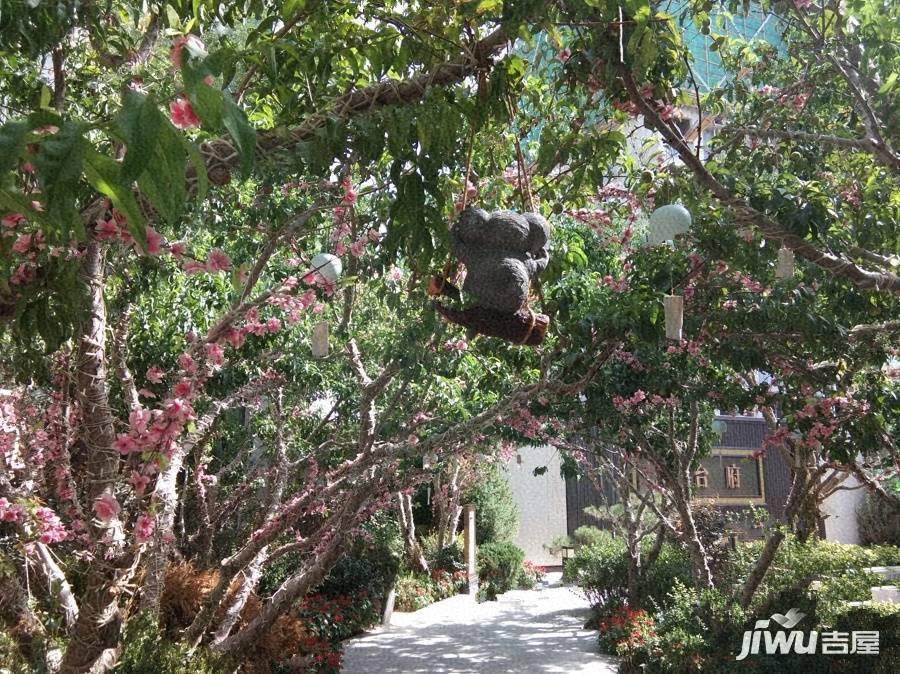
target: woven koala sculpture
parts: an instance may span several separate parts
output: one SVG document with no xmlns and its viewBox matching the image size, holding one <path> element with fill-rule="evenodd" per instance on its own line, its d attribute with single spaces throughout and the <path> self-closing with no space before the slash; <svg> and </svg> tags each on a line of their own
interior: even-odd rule
<svg viewBox="0 0 900 674">
<path fill-rule="evenodd" d="M 548 316 L 536 313 L 526 305 L 532 280 L 545 269 L 549 260 L 548 244 L 551 229 L 543 217 L 534 213 L 519 214 L 511 211 L 500 211 L 492 213 L 470 207 L 462 212 L 450 232 L 452 253 L 467 267 L 463 290 L 477 299 L 477 305 L 461 311 L 435 303 L 436 310 L 449 320 L 468 328 L 472 332 L 499 337 L 514 343 L 536 345 L 542 343 L 550 321 Z M 441 279 L 442 294 L 453 296 L 455 288 L 446 288 L 446 282 Z"/>
</svg>

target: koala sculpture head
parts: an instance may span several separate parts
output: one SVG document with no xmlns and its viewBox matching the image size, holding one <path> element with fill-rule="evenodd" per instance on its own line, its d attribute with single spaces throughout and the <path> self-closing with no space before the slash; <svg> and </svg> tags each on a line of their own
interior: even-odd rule
<svg viewBox="0 0 900 674">
<path fill-rule="evenodd" d="M 543 217 L 534 213 L 519 214 L 511 211 L 498 211 L 490 214 L 481 209 L 467 208 L 459 217 L 450 232 L 452 249 L 457 258 L 466 265 L 467 273 L 463 289 L 477 298 L 480 306 L 504 313 L 513 313 L 521 309 L 527 298 L 531 280 L 546 267 L 549 257 L 548 246 L 551 228 Z"/>
</svg>

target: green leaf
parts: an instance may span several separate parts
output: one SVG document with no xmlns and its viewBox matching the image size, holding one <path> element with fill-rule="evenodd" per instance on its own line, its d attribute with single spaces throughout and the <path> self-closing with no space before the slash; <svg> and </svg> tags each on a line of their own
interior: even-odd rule
<svg viewBox="0 0 900 674">
<path fill-rule="evenodd" d="M 118 124 L 124 139 L 127 150 L 122 166 L 122 176 L 127 181 L 135 180 L 148 168 L 157 143 L 160 131 L 165 121 L 153 99 L 140 93 L 129 90 L 125 95 L 122 109 L 119 115 Z"/>
<path fill-rule="evenodd" d="M 189 92 L 189 98 L 199 119 L 208 130 L 218 130 L 222 124 L 224 96 L 222 91 L 201 82 L 193 91 Z"/>
<path fill-rule="evenodd" d="M 66 240 L 72 228 L 81 226 L 81 222 L 75 207 L 85 154 L 90 147 L 83 133 L 83 127 L 78 124 L 67 122 L 62 125 L 57 133 L 45 137 L 35 159 L 37 174 L 42 186 L 47 219 L 61 240 Z"/>
<path fill-rule="evenodd" d="M 25 122 L 16 121 L 9 122 L 0 127 L 0 173 L 5 173 L 15 168 L 18 160 L 25 146 L 24 138 L 28 131 L 28 126 Z"/>
<path fill-rule="evenodd" d="M 123 180 L 121 166 L 111 158 L 92 150 L 86 157 L 85 174 L 88 180 L 96 190 L 109 197 L 115 208 L 125 216 L 129 231 L 137 243 L 145 250 L 147 245 L 145 221 L 130 185 Z"/>
<path fill-rule="evenodd" d="M 197 146 L 182 136 L 178 136 L 195 170 L 197 178 L 197 183 L 196 198 L 199 203 L 205 200 L 209 185 L 208 177 L 205 164 Z"/>
<path fill-rule="evenodd" d="M 138 186 L 165 221 L 174 222 L 179 218 L 185 198 L 185 174 L 186 154 L 181 135 L 164 119 L 152 156 L 148 160 L 147 170 L 142 173 L 138 180 Z"/>
<path fill-rule="evenodd" d="M 879 89 L 879 94 L 883 94 L 888 92 L 892 90 L 896 83 L 898 79 L 898 72 L 895 71 L 889 75 L 885 81 Z"/>
<path fill-rule="evenodd" d="M 248 121 L 244 113 L 229 96 L 224 96 L 223 123 L 233 140 L 240 155 L 241 163 L 241 171 L 244 178 L 248 177 L 253 167 L 256 148 L 256 136 L 255 131 Z"/>
</svg>

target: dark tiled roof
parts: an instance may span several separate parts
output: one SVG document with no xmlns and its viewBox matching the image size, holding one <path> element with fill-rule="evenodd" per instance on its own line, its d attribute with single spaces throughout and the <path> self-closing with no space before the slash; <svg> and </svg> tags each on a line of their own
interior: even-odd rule
<svg viewBox="0 0 900 674">
<path fill-rule="evenodd" d="M 765 419 L 752 417 L 719 416 L 715 418 L 726 423 L 726 430 L 721 439 L 714 447 L 723 448 L 738 448 L 757 449 L 761 448 L 768 431 Z"/>
</svg>

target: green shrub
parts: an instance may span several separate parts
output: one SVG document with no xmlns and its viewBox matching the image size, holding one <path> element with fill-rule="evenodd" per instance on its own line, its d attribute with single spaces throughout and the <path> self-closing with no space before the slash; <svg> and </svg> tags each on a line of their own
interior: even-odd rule
<svg viewBox="0 0 900 674">
<path fill-rule="evenodd" d="M 492 542 L 479 546 L 477 554 L 477 564 L 479 583 L 479 598 L 485 598 L 489 600 L 495 600 L 498 595 L 506 592 L 516 587 L 524 559 L 524 552 L 512 543 L 504 542 Z"/>
<path fill-rule="evenodd" d="M 864 567 L 900 564 L 900 548 L 893 546 L 878 546 L 868 547 L 817 540 L 800 543 L 790 534 L 782 543 L 769 570 L 756 593 L 751 608 L 756 609 L 765 605 L 793 606 L 807 613 L 815 613 L 818 599 L 808 590 L 811 582 L 818 580 L 823 582 L 825 608 L 831 610 L 827 604 L 852 597 L 858 600 L 867 599 L 869 594 L 859 595 L 864 580 L 858 577 Z M 765 541 L 742 542 L 730 557 L 723 586 L 739 586 L 747 576 L 758 558 Z M 835 579 L 847 579 L 831 583 Z M 835 598 L 829 600 L 829 592 Z"/>
<path fill-rule="evenodd" d="M 606 650 L 623 658 L 620 669 L 621 674 L 685 674 L 689 672 L 724 674 L 736 671 L 747 671 L 742 662 L 739 670 L 734 659 L 733 649 L 740 645 L 746 617 L 742 610 L 733 603 L 726 594 L 714 588 L 701 591 L 675 580 L 672 588 L 661 604 L 656 604 L 649 614 L 620 606 L 613 607 L 607 614 L 600 617 L 600 643 Z"/>
<path fill-rule="evenodd" d="M 601 532 L 593 544 L 578 548 L 574 557 L 567 562 L 564 568 L 564 580 L 576 583 L 584 593 L 592 606 L 602 606 L 624 600 L 627 596 L 628 574 L 628 557 L 625 542 L 620 538 L 614 538 L 607 532 Z M 665 543 L 653 564 L 644 568 L 638 586 L 641 603 L 651 600 L 662 602 L 676 579 L 686 584 L 690 583 L 691 567 L 686 554 L 677 545 Z M 653 544 L 647 541 L 642 549 L 644 556 L 648 555 Z"/>
<path fill-rule="evenodd" d="M 518 511 L 506 478 L 501 468 L 495 465 L 489 465 L 483 469 L 481 474 L 466 496 L 468 502 L 475 505 L 476 531 L 476 541 L 478 545 L 493 542 L 510 542 L 515 538 L 518 527 Z"/>
<path fill-rule="evenodd" d="M 867 493 L 863 502 L 857 510 L 857 519 L 862 543 L 869 545 L 884 544 L 895 546 L 900 546 L 900 513 L 882 496 L 870 492 Z M 884 485 L 887 490 L 900 497 L 900 477 L 895 476 Z"/>
<path fill-rule="evenodd" d="M 455 536 L 451 543 L 441 549 L 437 549 L 437 542 L 435 533 L 430 533 L 422 539 L 422 546 L 425 557 L 430 569 L 439 569 L 448 571 L 452 573 L 466 568 L 463 558 L 463 551 L 462 534 Z"/>
<path fill-rule="evenodd" d="M 422 574 L 408 573 L 397 579 L 395 586 L 395 610 L 403 612 L 410 612 L 418 610 L 434 602 L 437 598 L 435 588 L 428 578 Z"/>
<path fill-rule="evenodd" d="M 539 584 L 543 582 L 546 575 L 545 567 L 535 564 L 529 560 L 523 560 L 518 579 L 518 589 L 533 589 Z"/>
<path fill-rule="evenodd" d="M 154 618 L 145 613 L 130 619 L 126 626 L 122 641 L 123 648 L 117 665 L 113 671 L 117 674 L 213 674 L 227 670 L 206 651 L 200 648 L 191 655 L 187 643 L 174 643 L 167 640 L 161 632 Z"/>
</svg>

